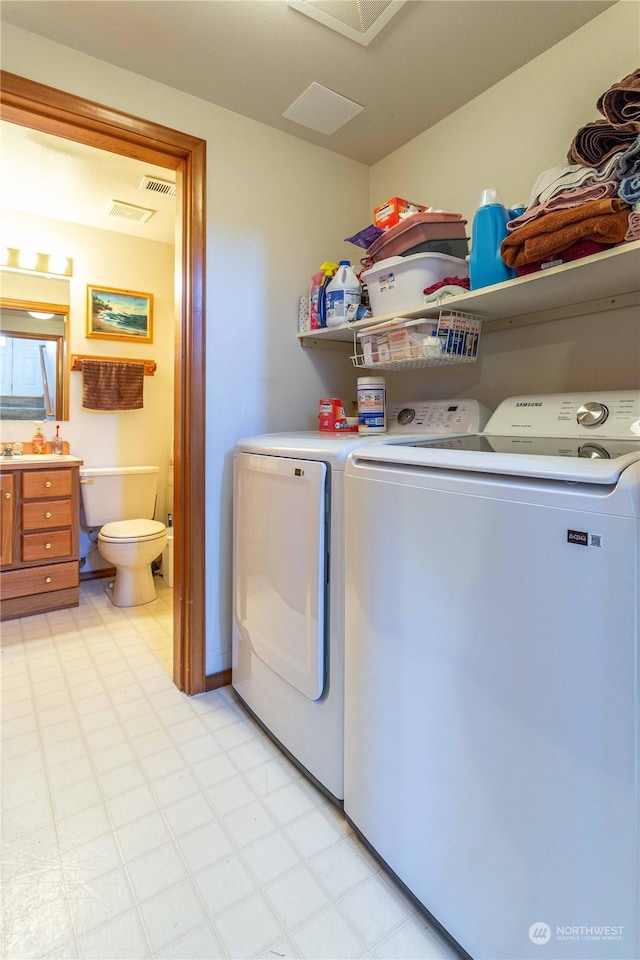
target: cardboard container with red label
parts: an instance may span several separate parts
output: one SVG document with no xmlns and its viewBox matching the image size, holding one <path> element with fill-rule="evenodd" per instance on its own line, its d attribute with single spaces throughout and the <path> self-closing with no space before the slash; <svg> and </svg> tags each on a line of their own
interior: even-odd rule
<svg viewBox="0 0 640 960">
<path fill-rule="evenodd" d="M 374 209 L 374 221 L 375 225 L 384 230 L 394 226 L 400 222 L 401 215 L 409 213 L 420 213 L 426 211 L 428 207 L 397 197 L 392 197 L 383 204 Z"/>
</svg>

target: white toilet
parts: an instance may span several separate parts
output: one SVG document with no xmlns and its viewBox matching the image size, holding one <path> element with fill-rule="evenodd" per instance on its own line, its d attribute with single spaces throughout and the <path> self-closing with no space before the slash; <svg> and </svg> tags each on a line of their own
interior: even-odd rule
<svg viewBox="0 0 640 960">
<path fill-rule="evenodd" d="M 162 553 L 167 541 L 167 530 L 164 524 L 153 519 L 155 509 L 159 469 L 156 465 L 155 466 L 115 467 L 81 468 L 80 475 L 82 501 L 86 525 L 90 528 L 100 528 L 97 543 L 101 555 L 117 569 L 113 587 L 109 586 L 107 592 L 115 606 L 126 607 L 149 603 L 157 597 L 151 566 L 152 561 Z"/>
</svg>

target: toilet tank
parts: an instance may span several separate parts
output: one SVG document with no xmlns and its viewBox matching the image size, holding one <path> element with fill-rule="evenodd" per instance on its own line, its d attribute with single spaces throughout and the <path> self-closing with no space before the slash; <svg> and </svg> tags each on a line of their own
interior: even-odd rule
<svg viewBox="0 0 640 960">
<path fill-rule="evenodd" d="M 80 489 L 85 520 L 87 527 L 100 527 L 109 522 L 120 520 L 143 519 L 153 519 L 155 510 L 159 468 L 155 466 L 134 466 L 130 467 L 101 467 L 80 469 Z"/>
</svg>

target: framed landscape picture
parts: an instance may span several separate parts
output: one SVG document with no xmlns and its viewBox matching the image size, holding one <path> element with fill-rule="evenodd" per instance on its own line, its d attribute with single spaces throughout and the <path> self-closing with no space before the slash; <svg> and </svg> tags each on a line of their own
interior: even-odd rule
<svg viewBox="0 0 640 960">
<path fill-rule="evenodd" d="M 144 293 L 89 284 L 88 289 L 87 322 L 87 337 L 105 339 L 144 342 L 151 343 L 153 339 L 153 294 Z"/>
</svg>

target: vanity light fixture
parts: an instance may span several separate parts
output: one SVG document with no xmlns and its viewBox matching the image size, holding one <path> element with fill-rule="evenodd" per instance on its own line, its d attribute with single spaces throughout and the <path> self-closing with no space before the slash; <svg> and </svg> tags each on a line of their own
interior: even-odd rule
<svg viewBox="0 0 640 960">
<path fill-rule="evenodd" d="M 0 247 L 0 266 L 8 270 L 41 274 L 57 277 L 71 277 L 73 273 L 73 262 L 72 258 L 54 254 L 40 253 L 26 249 L 22 250 L 8 247 Z"/>
</svg>

